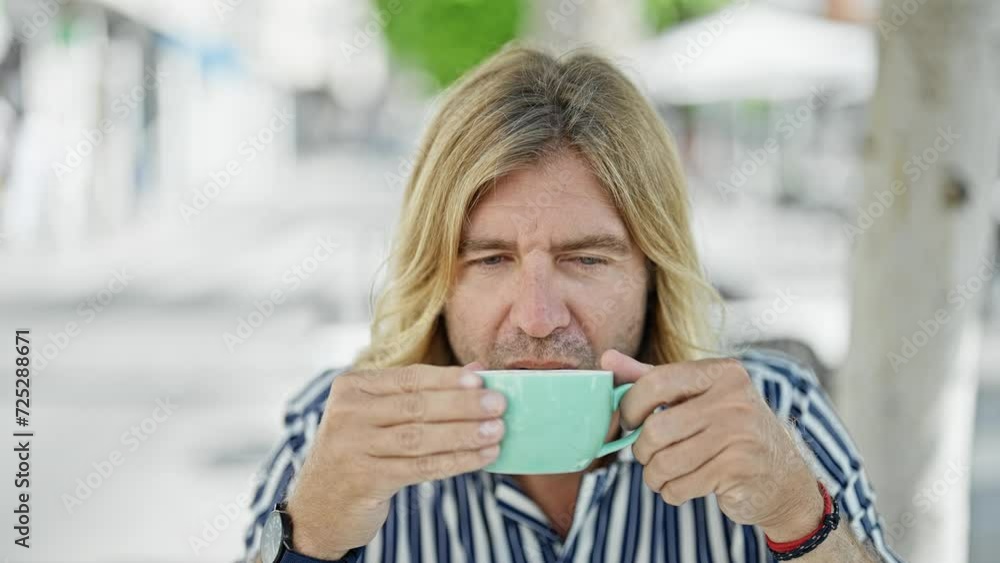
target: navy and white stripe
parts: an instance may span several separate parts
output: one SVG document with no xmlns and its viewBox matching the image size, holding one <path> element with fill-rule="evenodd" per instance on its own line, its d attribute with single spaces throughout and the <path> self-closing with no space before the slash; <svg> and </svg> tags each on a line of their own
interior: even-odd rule
<svg viewBox="0 0 1000 563">
<path fill-rule="evenodd" d="M 416 561 L 439 563 L 598 563 L 615 561 L 645 563 L 763 563 L 773 561 L 767 551 L 763 533 L 758 527 L 735 524 L 721 512 L 714 496 L 695 499 L 677 507 L 666 503 L 642 481 L 642 467 L 634 458 L 630 448 L 623 449 L 611 465 L 584 474 L 570 530 L 564 542 L 550 526 L 544 513 L 508 476 L 477 472 L 407 487 L 394 496 L 387 521 L 363 551 L 361 562 L 398 563 Z M 779 354 L 752 350 L 739 357 L 757 388 L 777 416 L 792 423 L 805 447 L 814 454 L 814 469 L 840 504 L 842 516 L 858 539 L 871 543 L 886 562 L 902 561 L 887 545 L 874 502 L 875 497 L 856 448 L 812 372 Z M 320 375 L 289 402 L 285 422 L 286 435 L 262 467 L 252 506 L 254 518 L 246 535 L 247 561 L 253 561 L 258 549 L 263 522 L 274 503 L 284 498 L 309 449 L 328 395 L 330 384 L 339 371 L 333 369 Z"/>
</svg>

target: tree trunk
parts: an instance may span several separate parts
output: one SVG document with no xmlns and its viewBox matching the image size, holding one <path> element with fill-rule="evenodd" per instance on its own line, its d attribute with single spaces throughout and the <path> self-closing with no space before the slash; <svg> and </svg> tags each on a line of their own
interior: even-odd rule
<svg viewBox="0 0 1000 563">
<path fill-rule="evenodd" d="M 971 448 L 981 340 L 983 303 L 998 268 L 991 238 L 990 191 L 996 181 L 998 149 L 997 92 L 997 8 L 996 0 L 885 0 L 878 25 L 880 36 L 879 78 L 871 107 L 871 123 L 865 146 L 865 197 L 845 227 L 845 234 L 853 241 L 851 346 L 846 363 L 836 380 L 837 403 L 860 446 L 876 490 L 888 542 L 911 563 L 967 560 Z"/>
</svg>

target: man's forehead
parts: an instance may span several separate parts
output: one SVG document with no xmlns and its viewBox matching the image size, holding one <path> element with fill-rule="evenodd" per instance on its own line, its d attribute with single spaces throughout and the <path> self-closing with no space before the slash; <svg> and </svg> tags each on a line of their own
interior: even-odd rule
<svg viewBox="0 0 1000 563">
<path fill-rule="evenodd" d="M 607 190 L 591 172 L 588 166 L 578 157 L 562 157 L 511 172 L 498 178 L 485 190 L 479 204 L 494 206 L 550 206 L 597 205 L 615 209 Z"/>
<path fill-rule="evenodd" d="M 601 185 L 569 184 L 554 186 L 540 185 L 536 182 L 509 182 L 499 181 L 496 185 L 487 190 L 470 212 L 467 227 L 471 232 L 483 227 L 492 230 L 503 227 L 532 225 L 536 227 L 538 223 L 555 224 L 567 222 L 572 218 L 577 225 L 582 221 L 606 225 L 623 225 L 617 208 L 612 202 L 606 190 Z"/>
<path fill-rule="evenodd" d="M 486 205 L 463 229 L 459 250 L 460 255 L 470 252 L 510 249 L 519 247 L 540 245 L 555 250 L 576 250 L 600 248 L 615 254 L 626 255 L 631 251 L 633 243 L 615 208 L 581 202 L 565 206 L 553 202 L 545 205 Z"/>
<path fill-rule="evenodd" d="M 462 233 L 463 239 L 487 236 L 516 239 L 520 236 L 545 234 L 554 239 L 564 239 L 586 234 L 605 233 L 627 238 L 627 232 L 616 208 L 612 205 L 601 202 L 572 201 L 568 202 L 551 201 L 540 204 L 524 203 L 498 203 L 484 202 L 473 211 Z"/>
</svg>

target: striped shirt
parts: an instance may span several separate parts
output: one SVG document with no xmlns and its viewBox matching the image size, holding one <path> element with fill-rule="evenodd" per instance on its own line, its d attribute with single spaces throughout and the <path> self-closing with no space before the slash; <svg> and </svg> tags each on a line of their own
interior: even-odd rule
<svg viewBox="0 0 1000 563">
<path fill-rule="evenodd" d="M 564 541 L 549 524 L 546 515 L 509 476 L 480 471 L 405 487 L 392 498 L 387 520 L 370 543 L 350 552 L 358 561 L 394 563 L 417 561 L 432 563 L 579 563 L 620 562 L 656 563 L 772 562 L 761 528 L 734 523 L 722 513 L 713 494 L 672 506 L 644 484 L 641 465 L 628 447 L 620 451 L 613 463 L 583 474 L 572 523 Z M 861 457 L 812 372 L 780 354 L 753 350 L 739 358 L 771 409 L 782 419 L 792 421 L 803 441 L 814 454 L 813 467 L 839 505 L 843 520 L 859 540 L 870 543 L 887 563 L 901 560 L 886 544 L 881 521 L 874 505 L 875 495 L 862 466 Z M 252 502 L 253 521 L 246 534 L 246 560 L 253 561 L 259 547 L 261 530 L 267 514 L 286 494 L 310 447 L 333 379 L 341 371 L 331 370 L 320 375 L 289 402 L 285 420 L 286 436 L 264 463 Z"/>
</svg>

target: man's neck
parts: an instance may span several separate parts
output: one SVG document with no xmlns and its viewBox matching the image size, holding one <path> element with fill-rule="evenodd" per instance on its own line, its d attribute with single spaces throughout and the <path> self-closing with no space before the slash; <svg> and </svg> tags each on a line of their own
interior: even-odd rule
<svg viewBox="0 0 1000 563">
<path fill-rule="evenodd" d="M 583 472 L 549 475 L 518 475 L 513 477 L 525 494 L 535 502 L 546 516 L 551 527 L 565 540 L 571 527 L 577 496 L 582 478 Z"/>
<path fill-rule="evenodd" d="M 535 502 L 546 516 L 551 527 L 565 540 L 571 527 L 583 474 L 610 465 L 617 457 L 618 453 L 612 453 L 596 459 L 584 471 L 560 474 L 526 475 L 513 475 L 513 479 L 525 494 Z M 618 413 L 615 413 L 605 442 L 616 439 L 621 433 L 618 421 Z"/>
</svg>

